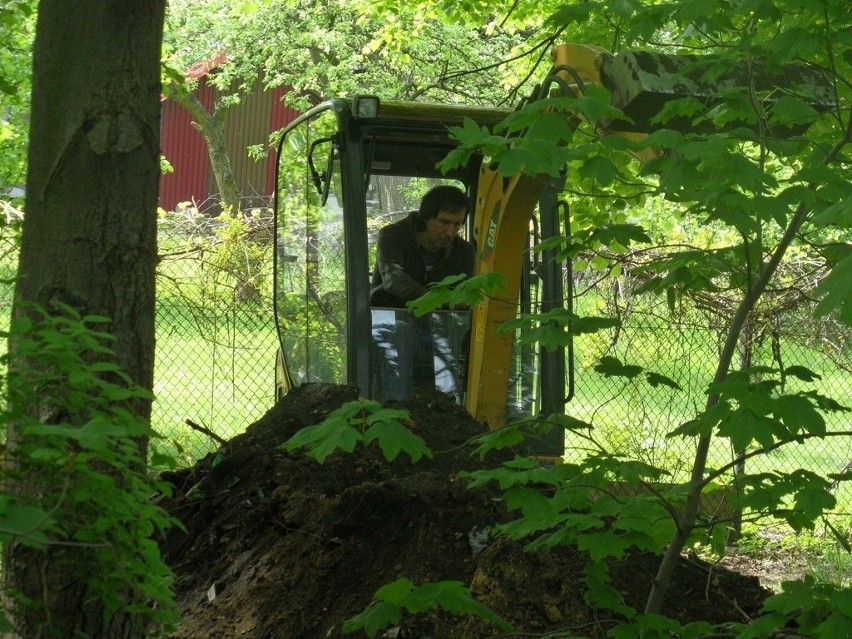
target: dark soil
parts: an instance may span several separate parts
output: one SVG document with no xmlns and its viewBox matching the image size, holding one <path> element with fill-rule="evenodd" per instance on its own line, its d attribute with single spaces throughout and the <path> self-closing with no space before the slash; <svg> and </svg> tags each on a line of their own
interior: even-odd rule
<svg viewBox="0 0 852 639">
<path fill-rule="evenodd" d="M 323 465 L 301 453 L 284 452 L 279 446 L 299 429 L 322 421 L 334 408 L 357 398 L 357 390 L 345 386 L 305 385 L 292 392 L 264 416 L 219 451 L 222 461 L 214 466 L 215 455 L 209 455 L 192 468 L 166 477 L 175 485 L 175 496 L 161 502 L 187 529 L 172 531 L 162 545 L 165 558 L 177 575 L 176 591 L 183 622 L 173 639 L 332 639 L 340 637 L 342 623 L 365 609 L 379 587 L 404 576 L 416 584 L 452 579 L 468 585 L 477 598 L 515 626 L 518 633 L 538 633 L 572 627 L 576 636 L 603 637 L 615 622 L 611 614 L 593 609 L 584 601 L 584 558 L 568 548 L 546 555 L 524 553 L 518 544 L 504 539 L 492 541 L 474 557 L 473 535 L 506 519 L 495 493 L 469 489 L 457 473 L 498 463 L 472 457 L 464 443 L 486 429 L 441 393 L 421 395 L 397 406 L 411 412 L 410 428 L 427 442 L 436 455 L 413 464 L 405 454 L 388 464 L 375 444 L 357 447 L 354 454 L 333 453 Z M 678 569 L 665 613 L 680 620 L 741 621 L 756 610 L 768 594 L 757 579 L 685 558 Z M 402 638 L 456 639 L 500 635 L 496 627 L 442 614 L 436 617 L 408 619 L 385 636 Z M 633 554 L 610 569 L 628 604 L 641 608 L 659 559 Z"/>
</svg>

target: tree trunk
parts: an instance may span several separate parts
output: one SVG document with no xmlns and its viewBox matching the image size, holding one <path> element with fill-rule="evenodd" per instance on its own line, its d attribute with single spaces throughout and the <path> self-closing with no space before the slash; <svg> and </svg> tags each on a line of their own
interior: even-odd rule
<svg viewBox="0 0 852 639">
<path fill-rule="evenodd" d="M 84 315 L 102 315 L 112 320 L 101 329 L 114 335 L 114 360 L 141 388 L 153 388 L 154 330 L 154 279 L 156 259 L 156 209 L 159 177 L 160 93 L 160 52 L 166 0 L 40 0 L 34 49 L 31 124 L 25 213 L 14 307 L 16 317 L 26 313 L 25 304 L 34 303 L 50 311 L 65 303 Z M 93 570 L 80 547 L 52 547 L 47 551 L 33 551 L 11 542 L 4 546 L 3 584 L 34 601 L 36 607 L 14 608 L 9 612 L 18 636 L 28 639 L 46 637 L 88 637 L 133 639 L 144 635 L 136 614 L 122 611 L 105 621 L 102 602 L 87 594 L 87 571 Z M 60 489 L 46 485 L 35 476 L 5 487 L 23 500 Z M 7 435 L 7 449 L 11 455 L 22 440 L 13 425 Z M 150 417 L 151 401 L 141 401 L 133 408 L 146 419 Z M 10 343 L 11 365 L 24 370 L 28 362 L 15 360 L 15 342 Z M 146 441 L 138 442 L 144 460 Z"/>
<path fill-rule="evenodd" d="M 222 107 L 218 107 L 211 113 L 207 111 L 205 107 L 195 96 L 183 87 L 172 85 L 169 97 L 188 112 L 205 141 L 213 173 L 220 195 L 221 211 L 230 215 L 234 215 L 239 212 L 240 208 L 239 196 L 227 146 L 224 129 L 224 122 L 226 110 Z"/>
<path fill-rule="evenodd" d="M 714 435 L 713 431 L 702 434 L 698 437 L 687 498 L 678 518 L 676 531 L 666 550 L 653 582 L 645 608 L 645 614 L 659 614 L 672 581 L 675 569 L 688 539 L 696 525 L 702 491 L 704 487 L 709 451 Z M 809 209 L 802 202 L 790 221 L 781 240 L 775 247 L 770 258 L 751 287 L 745 292 L 731 321 L 713 380 L 714 385 L 724 382 L 727 377 L 746 322 L 775 274 L 788 249 L 810 214 Z M 721 397 L 716 393 L 710 393 L 705 406 L 705 413 L 717 404 Z"/>
</svg>

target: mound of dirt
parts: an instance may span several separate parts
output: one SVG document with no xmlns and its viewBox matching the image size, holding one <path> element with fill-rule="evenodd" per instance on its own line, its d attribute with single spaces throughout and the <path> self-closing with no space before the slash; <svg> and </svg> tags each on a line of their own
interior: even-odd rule
<svg viewBox="0 0 852 639">
<path fill-rule="evenodd" d="M 380 586 L 404 576 L 416 584 L 449 579 L 469 585 L 476 597 L 514 625 L 517 632 L 540 633 L 571 626 L 578 636 L 603 637 L 615 621 L 607 614 L 599 614 L 584 601 L 584 560 L 570 548 L 546 555 L 524 553 L 518 544 L 501 538 L 480 549 L 481 532 L 506 519 L 495 493 L 470 489 L 457 473 L 497 464 L 496 459 L 482 461 L 470 455 L 466 442 L 486 429 L 449 398 L 436 391 L 393 406 L 409 410 L 411 431 L 423 438 L 436 455 L 413 464 L 404 453 L 389 464 L 375 445 L 357 447 L 354 454 L 334 453 L 322 464 L 300 452 L 286 452 L 279 446 L 301 428 L 320 422 L 333 410 L 358 396 L 357 390 L 348 386 L 306 385 L 295 389 L 257 422 L 192 468 L 167 476 L 176 489 L 172 497 L 160 503 L 184 524 L 185 531 L 174 528 L 162 543 L 163 555 L 177 576 L 176 593 L 183 621 L 173 639 L 334 639 L 342 636 L 342 623 L 365 609 Z M 768 594 L 756 579 L 684 558 L 665 613 L 680 620 L 737 621 L 757 609 Z M 458 639 L 496 632 L 494 626 L 442 614 L 436 617 L 408 619 L 386 636 L 402 638 Z M 631 605 L 641 606 L 658 563 L 655 557 L 632 555 L 611 568 L 616 584 Z"/>
</svg>

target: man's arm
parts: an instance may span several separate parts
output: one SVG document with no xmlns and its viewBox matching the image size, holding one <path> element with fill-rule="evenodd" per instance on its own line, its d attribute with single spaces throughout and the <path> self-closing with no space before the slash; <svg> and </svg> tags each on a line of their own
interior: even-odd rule
<svg viewBox="0 0 852 639">
<path fill-rule="evenodd" d="M 412 256 L 407 256 L 405 252 L 409 247 L 386 229 L 381 229 L 378 236 L 377 247 L 376 263 L 382 282 L 382 286 L 384 290 L 405 302 L 413 300 L 428 292 L 428 287 L 413 277 L 406 269 L 406 265 L 411 263 Z"/>
</svg>

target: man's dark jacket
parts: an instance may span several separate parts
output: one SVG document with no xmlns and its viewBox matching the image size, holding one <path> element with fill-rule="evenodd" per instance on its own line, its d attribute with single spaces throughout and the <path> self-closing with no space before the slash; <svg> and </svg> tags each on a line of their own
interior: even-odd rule
<svg viewBox="0 0 852 639">
<path fill-rule="evenodd" d="M 412 212 L 405 218 L 384 227 L 379 231 L 377 245 L 377 257 L 371 280 L 370 305 L 398 308 L 405 308 L 406 302 L 416 299 L 427 292 L 429 283 L 438 282 L 450 275 L 464 274 L 469 277 L 473 276 L 475 268 L 475 246 L 470 242 L 456 236 L 449 250 L 439 260 L 427 275 L 426 265 L 417 242 L 417 212 Z"/>
</svg>

